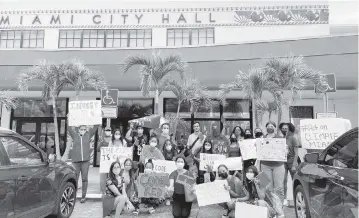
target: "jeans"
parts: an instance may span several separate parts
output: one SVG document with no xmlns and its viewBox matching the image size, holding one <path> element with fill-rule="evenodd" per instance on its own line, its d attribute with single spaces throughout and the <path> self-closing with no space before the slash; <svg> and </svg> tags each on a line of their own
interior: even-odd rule
<svg viewBox="0 0 359 218">
<path fill-rule="evenodd" d="M 178 194 L 174 193 L 173 198 L 172 213 L 174 218 L 188 218 L 190 215 L 192 206 L 192 202 L 186 202 L 184 194 Z"/>
<path fill-rule="evenodd" d="M 279 165 L 275 166 L 269 166 L 262 164 L 261 165 L 261 169 L 263 173 L 267 176 L 270 182 L 269 185 L 268 190 L 277 194 L 282 202 L 283 202 L 284 198 L 284 186 L 283 188 L 284 177 L 285 171 L 284 164 Z"/>
<path fill-rule="evenodd" d="M 100 173 L 100 189 L 102 193 L 105 193 L 106 189 L 106 180 L 108 176 L 108 173 Z"/>
<path fill-rule="evenodd" d="M 288 170 L 289 172 L 292 180 L 294 175 L 294 171 L 292 171 L 292 168 L 293 164 L 291 163 L 285 163 L 284 166 L 285 167 L 284 182 L 283 186 L 284 190 L 284 197 L 286 198 L 287 194 L 287 190 L 288 174 Z"/>
<path fill-rule="evenodd" d="M 78 181 L 80 173 L 81 173 L 82 183 L 82 198 L 85 198 L 86 196 L 88 184 L 88 174 L 90 163 L 90 161 L 81 161 L 79 162 L 73 162 L 73 166 L 74 166 L 76 171 L 77 181 Z"/>
</svg>

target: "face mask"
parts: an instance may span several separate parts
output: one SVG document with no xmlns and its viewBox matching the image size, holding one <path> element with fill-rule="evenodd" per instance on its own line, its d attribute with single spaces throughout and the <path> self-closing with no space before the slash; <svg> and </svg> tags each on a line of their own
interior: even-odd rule
<svg viewBox="0 0 359 218">
<path fill-rule="evenodd" d="M 285 135 L 286 137 L 287 131 L 281 131 L 284 137 Z"/>
<path fill-rule="evenodd" d="M 274 129 L 270 128 L 267 128 L 267 133 L 271 134 L 274 133 Z"/>
<path fill-rule="evenodd" d="M 212 148 L 211 147 L 210 145 L 205 145 L 205 150 L 208 151 Z"/>
<path fill-rule="evenodd" d="M 111 136 L 111 132 L 109 131 L 105 131 L 105 135 L 107 136 Z"/>
<path fill-rule="evenodd" d="M 177 169 L 183 169 L 184 167 L 184 163 L 176 163 Z"/>
<path fill-rule="evenodd" d="M 257 132 L 256 134 L 255 132 L 255 137 L 258 138 L 262 137 L 263 133 L 261 132 Z"/>
<path fill-rule="evenodd" d="M 184 148 L 184 146 L 183 145 L 179 145 L 178 148 L 179 150 L 183 150 Z"/>
<path fill-rule="evenodd" d="M 81 130 L 79 131 L 80 135 L 84 135 L 86 132 L 87 131 L 83 131 Z"/>
<path fill-rule="evenodd" d="M 165 134 L 168 134 L 169 133 L 169 129 L 164 129 L 161 131 Z"/>
<path fill-rule="evenodd" d="M 118 169 L 113 169 L 113 172 L 115 175 L 119 175 L 121 169 L 117 168 Z"/>
<path fill-rule="evenodd" d="M 231 143 L 236 143 L 238 141 L 236 140 L 238 139 L 232 138 L 230 140 Z"/>
<path fill-rule="evenodd" d="M 228 177 L 228 173 L 226 172 L 222 172 L 224 173 L 220 173 L 219 176 L 224 179 L 227 179 Z"/>
<path fill-rule="evenodd" d="M 138 134 L 143 134 L 143 129 L 139 129 L 137 130 Z"/>
<path fill-rule="evenodd" d="M 253 180 L 254 176 L 254 174 L 252 173 L 246 173 L 246 176 L 248 180 Z"/>
<path fill-rule="evenodd" d="M 146 169 L 145 168 L 144 173 L 151 173 L 152 171 L 152 169 Z"/>
<path fill-rule="evenodd" d="M 172 146 L 171 145 L 167 145 L 166 148 L 167 151 L 171 151 L 172 150 Z"/>
<path fill-rule="evenodd" d="M 121 136 L 120 135 L 116 135 L 114 136 L 116 140 L 119 140 Z"/>
<path fill-rule="evenodd" d="M 125 166 L 125 168 L 124 166 L 125 170 L 129 171 L 129 169 L 130 171 L 132 167 L 130 166 Z"/>
<path fill-rule="evenodd" d="M 152 147 L 156 147 L 157 146 L 157 142 L 151 142 L 150 145 Z"/>
</svg>

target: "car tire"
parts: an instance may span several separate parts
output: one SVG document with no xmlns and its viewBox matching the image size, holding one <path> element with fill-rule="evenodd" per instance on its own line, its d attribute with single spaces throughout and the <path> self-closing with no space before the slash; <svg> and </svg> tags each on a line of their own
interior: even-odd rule
<svg viewBox="0 0 359 218">
<path fill-rule="evenodd" d="M 74 185 L 70 182 L 66 182 L 62 187 L 58 197 L 57 206 L 56 204 L 57 217 L 60 218 L 69 218 L 71 215 L 74 209 L 76 201 L 76 189 Z"/>
<path fill-rule="evenodd" d="M 302 185 L 298 185 L 295 189 L 294 194 L 294 202 L 296 217 L 299 218 L 311 218 L 310 213 L 309 205 Z"/>
</svg>

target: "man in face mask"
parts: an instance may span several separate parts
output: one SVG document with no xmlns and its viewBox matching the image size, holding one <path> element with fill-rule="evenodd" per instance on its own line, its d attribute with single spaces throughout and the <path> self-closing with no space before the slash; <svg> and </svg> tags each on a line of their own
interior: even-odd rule
<svg viewBox="0 0 359 218">
<path fill-rule="evenodd" d="M 212 128 L 212 135 L 208 137 L 208 141 L 209 139 L 212 143 L 213 147 L 213 153 L 216 154 L 220 154 L 227 155 L 229 149 L 228 149 L 230 142 L 225 136 L 220 133 L 220 129 L 219 126 L 215 125 L 213 125 Z"/>
<path fill-rule="evenodd" d="M 97 158 L 98 163 L 100 159 L 101 158 L 101 154 L 100 154 L 102 146 L 103 147 L 108 147 L 112 136 L 112 132 L 111 127 L 106 126 L 100 137 L 100 142 L 99 142 L 97 150 L 98 151 Z M 102 192 L 104 192 L 106 189 L 106 181 L 108 174 L 109 173 L 100 173 L 100 187 Z"/>
<path fill-rule="evenodd" d="M 161 126 L 161 134 L 158 138 L 159 140 L 159 144 L 158 142 L 157 148 L 161 151 L 163 151 L 164 142 L 167 140 L 171 139 L 171 137 L 169 133 L 170 128 L 170 124 L 168 123 L 163 123 Z"/>
<path fill-rule="evenodd" d="M 148 140 L 148 138 L 144 133 L 144 129 L 142 126 L 138 125 L 136 128 L 137 134 L 132 137 L 132 142 L 134 146 L 133 149 L 133 161 L 139 161 L 140 156 L 144 145 L 147 144 Z"/>
<path fill-rule="evenodd" d="M 73 141 L 73 147 L 71 151 L 71 154 L 73 165 L 75 168 L 78 179 L 81 172 L 82 182 L 82 198 L 80 202 L 83 203 L 86 201 L 86 197 L 88 182 L 88 174 L 90 163 L 91 149 L 90 145 L 91 139 L 95 135 L 98 130 L 99 125 L 91 127 L 87 132 L 87 127 L 83 125 L 79 127 L 77 131 L 72 127 L 68 128 L 69 133 Z"/>
</svg>

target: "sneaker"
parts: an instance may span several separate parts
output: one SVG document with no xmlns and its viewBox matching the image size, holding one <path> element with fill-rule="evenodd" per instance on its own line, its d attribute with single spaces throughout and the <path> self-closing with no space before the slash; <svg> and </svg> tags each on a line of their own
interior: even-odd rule
<svg viewBox="0 0 359 218">
<path fill-rule="evenodd" d="M 151 214 L 155 213 L 155 209 L 152 207 L 150 208 L 149 209 L 149 213 Z"/>
<path fill-rule="evenodd" d="M 171 203 L 169 199 L 166 200 L 166 205 L 169 206 L 171 205 Z"/>
<path fill-rule="evenodd" d="M 289 205 L 289 203 L 287 199 L 286 198 L 283 202 L 283 206 L 284 206 L 288 207 Z"/>
<path fill-rule="evenodd" d="M 85 203 L 86 202 L 86 198 L 82 198 L 80 201 L 80 203 Z"/>
</svg>

